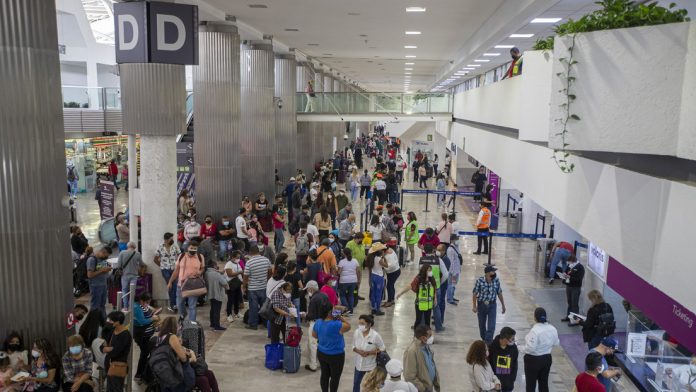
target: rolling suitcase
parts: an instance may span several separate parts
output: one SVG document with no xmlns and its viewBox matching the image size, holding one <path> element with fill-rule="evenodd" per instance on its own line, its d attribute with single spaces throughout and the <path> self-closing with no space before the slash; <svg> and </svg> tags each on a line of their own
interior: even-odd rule
<svg viewBox="0 0 696 392">
<path fill-rule="evenodd" d="M 398 256 L 399 266 L 402 267 L 405 265 L 405 248 L 403 247 L 399 247 L 398 250 Z"/>
<path fill-rule="evenodd" d="M 205 337 L 203 329 L 199 323 L 194 321 L 186 320 L 181 323 L 181 334 L 183 346 L 195 352 L 197 356 L 199 356 L 205 359 Z"/>
<path fill-rule="evenodd" d="M 283 362 L 282 360 L 283 368 L 283 372 L 288 373 L 297 373 L 300 367 L 301 357 L 301 347 L 292 347 L 286 345 L 283 349 Z"/>
<path fill-rule="evenodd" d="M 265 344 L 265 367 L 271 370 L 277 370 L 283 368 L 284 345 L 279 343 L 274 343 L 270 344 Z"/>
</svg>

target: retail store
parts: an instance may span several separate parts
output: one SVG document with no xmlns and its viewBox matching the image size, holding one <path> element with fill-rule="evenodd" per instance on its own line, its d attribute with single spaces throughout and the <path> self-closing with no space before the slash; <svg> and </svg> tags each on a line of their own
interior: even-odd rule
<svg viewBox="0 0 696 392">
<path fill-rule="evenodd" d="M 126 182 L 126 179 L 121 177 L 128 160 L 127 136 L 123 135 L 118 135 L 114 136 L 108 136 L 77 138 L 65 139 L 65 151 L 67 167 L 74 166 L 78 179 L 78 192 L 89 192 L 94 191 L 97 178 L 107 178 L 109 165 L 113 159 L 118 168 L 118 183 Z M 139 152 L 139 137 L 136 141 L 136 148 Z"/>
</svg>

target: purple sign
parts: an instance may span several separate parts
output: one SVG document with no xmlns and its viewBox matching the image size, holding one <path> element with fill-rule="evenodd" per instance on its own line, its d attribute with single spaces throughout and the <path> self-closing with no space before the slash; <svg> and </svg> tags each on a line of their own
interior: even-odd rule
<svg viewBox="0 0 696 392">
<path fill-rule="evenodd" d="M 497 213 L 498 209 L 500 178 L 497 174 L 490 170 L 489 169 L 488 180 L 489 184 L 493 185 L 493 189 L 491 190 L 492 206 L 492 212 Z"/>
<path fill-rule="evenodd" d="M 114 217 L 114 210 L 115 188 L 114 183 L 110 181 L 100 180 L 98 190 L 97 199 L 99 206 L 100 216 L 102 220 Z"/>
<path fill-rule="evenodd" d="M 696 353 L 696 329 L 694 325 L 696 315 L 679 303 L 661 291 L 644 280 L 612 257 L 609 257 L 607 276 L 607 283 L 610 287 L 643 312 L 652 320 L 665 330 L 681 344 Z"/>
</svg>

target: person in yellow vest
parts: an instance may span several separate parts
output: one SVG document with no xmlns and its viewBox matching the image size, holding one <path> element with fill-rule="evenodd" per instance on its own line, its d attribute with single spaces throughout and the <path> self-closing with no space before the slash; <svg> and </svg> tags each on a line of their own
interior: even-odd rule
<svg viewBox="0 0 696 392">
<path fill-rule="evenodd" d="M 432 266 L 428 264 L 423 264 L 420 268 L 419 273 L 415 276 L 410 285 L 406 287 L 397 295 L 396 300 L 409 291 L 413 291 L 416 295 L 415 303 L 416 317 L 414 324 L 414 329 L 419 325 L 423 325 L 430 326 L 432 311 L 436 304 L 436 297 L 435 293 L 436 287 L 436 281 L 433 272 Z"/>
<path fill-rule="evenodd" d="M 477 232 L 482 233 L 490 233 L 491 212 L 488 206 L 489 202 L 484 200 L 480 203 L 481 207 L 479 212 L 476 224 Z M 488 236 L 479 235 L 478 240 L 477 251 L 473 253 L 476 255 L 485 254 L 489 254 L 488 245 L 489 241 Z M 483 244 L 483 253 L 481 250 Z"/>
<path fill-rule="evenodd" d="M 510 54 L 512 58 L 512 61 L 503 79 L 505 79 L 516 76 L 520 75 L 522 72 L 523 62 L 522 55 L 518 47 L 514 47 L 510 49 Z"/>
</svg>

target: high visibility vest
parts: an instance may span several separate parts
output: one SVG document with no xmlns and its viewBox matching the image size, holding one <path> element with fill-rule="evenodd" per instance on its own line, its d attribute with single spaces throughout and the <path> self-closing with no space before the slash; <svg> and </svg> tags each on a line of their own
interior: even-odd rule
<svg viewBox="0 0 696 392">
<path fill-rule="evenodd" d="M 479 223 L 477 227 L 479 229 L 488 229 L 490 225 L 491 213 L 489 209 L 485 207 L 481 209 L 484 213 L 481 219 L 480 225 Z"/>
<path fill-rule="evenodd" d="M 425 311 L 433 309 L 434 299 L 434 289 L 430 283 L 422 284 L 419 283 L 417 297 L 416 302 L 419 311 Z"/>
</svg>

